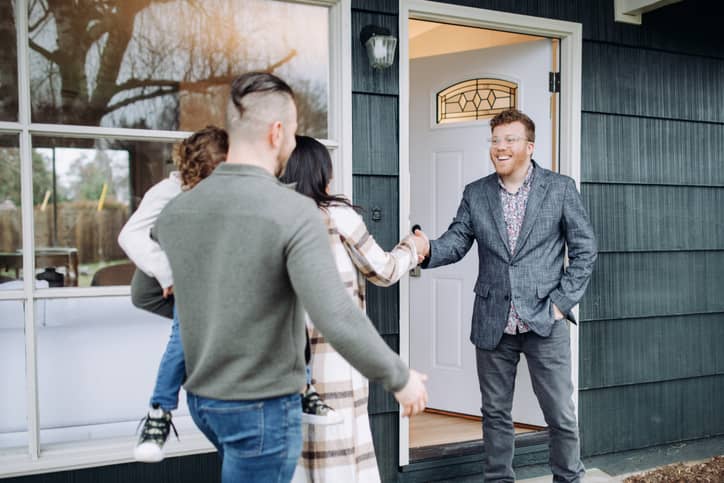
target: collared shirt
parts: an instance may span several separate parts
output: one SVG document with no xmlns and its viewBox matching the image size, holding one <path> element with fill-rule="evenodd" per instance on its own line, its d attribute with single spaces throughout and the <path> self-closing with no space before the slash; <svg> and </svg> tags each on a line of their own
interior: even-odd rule
<svg viewBox="0 0 724 483">
<path fill-rule="evenodd" d="M 534 170 L 534 165 L 531 163 L 523 183 L 516 193 L 509 193 L 500 177 L 498 178 L 500 195 L 506 227 L 511 255 L 515 253 L 516 246 L 521 227 L 524 219 L 527 203 L 531 189 Z M 529 326 L 522 320 L 518 314 L 512 301 L 511 303 L 507 324 L 504 331 L 507 334 L 516 334 L 516 328 L 518 333 L 526 332 L 530 330 Z"/>
</svg>

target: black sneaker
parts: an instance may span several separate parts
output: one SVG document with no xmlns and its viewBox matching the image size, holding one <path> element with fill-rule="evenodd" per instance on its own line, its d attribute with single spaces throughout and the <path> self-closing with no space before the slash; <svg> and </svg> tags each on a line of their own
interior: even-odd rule
<svg viewBox="0 0 724 483">
<path fill-rule="evenodd" d="M 302 422 L 307 424 L 328 425 L 339 424 L 343 422 L 343 417 L 331 407 L 326 404 L 320 397 L 318 393 L 314 390 L 313 386 L 309 385 L 302 397 Z"/>
<path fill-rule="evenodd" d="M 134 457 L 136 461 L 149 463 L 162 461 L 164 458 L 164 453 L 163 448 L 167 440 L 170 431 L 172 428 L 178 440 L 178 434 L 174 425 L 173 425 L 171 413 L 162 409 L 155 403 L 152 409 L 139 423 L 139 429 L 142 423 L 143 428 L 137 444 L 134 450 Z"/>
</svg>

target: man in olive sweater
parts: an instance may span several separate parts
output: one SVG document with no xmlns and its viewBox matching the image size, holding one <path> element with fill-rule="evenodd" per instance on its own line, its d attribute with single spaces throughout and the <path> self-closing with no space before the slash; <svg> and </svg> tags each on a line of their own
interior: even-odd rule
<svg viewBox="0 0 724 483">
<path fill-rule="evenodd" d="M 427 399 L 423 376 L 409 369 L 384 342 L 362 311 L 357 308 L 342 286 L 331 252 L 322 218 L 314 202 L 281 184 L 277 179 L 295 145 L 296 108 L 292 91 L 283 81 L 269 74 L 249 73 L 237 78 L 232 85 L 226 120 L 230 141 L 228 158 L 210 177 L 172 200 L 159 216 L 154 233 L 171 262 L 183 346 L 186 358 L 188 405 L 195 422 L 218 450 L 222 460 L 222 482 L 290 481 L 301 450 L 301 417 L 300 392 L 305 385 L 304 336 L 306 312 L 339 353 L 369 379 L 378 381 L 395 394 L 407 416 L 423 410 Z"/>
</svg>

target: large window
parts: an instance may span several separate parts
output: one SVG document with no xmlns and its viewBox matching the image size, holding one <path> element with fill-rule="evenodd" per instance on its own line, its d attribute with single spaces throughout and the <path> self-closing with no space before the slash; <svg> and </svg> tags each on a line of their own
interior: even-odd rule
<svg viewBox="0 0 724 483">
<path fill-rule="evenodd" d="M 252 70 L 272 71 L 288 81 L 299 98 L 300 132 L 316 137 L 326 138 L 329 71 L 328 8 L 264 0 L 133 1 L 66 0 L 53 2 L 30 1 L 29 23 L 30 77 L 33 122 L 194 131 L 209 123 L 223 125 L 229 83 L 241 72 Z"/>
<path fill-rule="evenodd" d="M 137 207 L 145 192 L 173 171 L 172 145 L 208 124 L 223 126 L 230 82 L 239 74 L 252 70 L 270 71 L 288 81 L 297 94 L 300 133 L 319 138 L 329 147 L 337 169 L 348 130 L 344 122 L 351 110 L 351 99 L 339 89 L 349 83 L 350 72 L 340 73 L 349 48 L 348 12 L 341 12 L 343 1 L 211 0 L 2 0 L 0 8 L 0 298 L 0 477 L 130 459 L 137 422 L 145 413 L 159 362 L 169 334 L 170 321 L 132 307 L 128 284 L 134 267 L 116 242 L 119 231 Z M 210 449 L 189 419 L 183 396 L 173 420 L 185 437 L 170 444 L 172 455 Z"/>
</svg>

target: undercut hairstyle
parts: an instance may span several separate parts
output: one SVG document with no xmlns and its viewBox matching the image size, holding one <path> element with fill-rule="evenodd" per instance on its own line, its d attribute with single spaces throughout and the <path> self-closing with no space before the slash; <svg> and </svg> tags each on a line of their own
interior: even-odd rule
<svg viewBox="0 0 724 483">
<path fill-rule="evenodd" d="M 229 147 L 227 131 L 212 125 L 210 125 L 194 133 L 175 146 L 174 153 L 174 160 L 181 177 L 183 190 L 191 189 L 202 180 L 210 175 L 221 162 L 225 161 Z"/>
<path fill-rule="evenodd" d="M 525 126 L 527 140 L 535 143 L 535 125 L 531 118 L 522 112 L 516 109 L 509 109 L 498 114 L 490 120 L 491 133 L 497 126 L 510 124 L 514 122 L 520 122 Z"/>
<path fill-rule="evenodd" d="M 244 102 L 247 96 L 257 97 L 271 95 L 276 95 L 287 96 L 291 101 L 295 100 L 294 93 L 287 83 L 278 77 L 268 73 L 260 72 L 250 72 L 237 77 L 233 82 L 231 86 L 229 105 L 227 109 L 227 129 L 231 130 L 231 127 L 234 121 L 244 121 L 248 116 L 249 107 L 255 107 L 252 111 L 264 107 L 263 104 Z"/>
<path fill-rule="evenodd" d="M 341 195 L 329 195 L 326 190 L 332 178 L 333 170 L 331 158 L 326 147 L 312 137 L 296 135 L 296 147 L 288 160 L 284 174 L 280 177 L 280 181 L 287 184 L 295 184 L 294 188 L 298 192 L 313 199 L 319 208 L 324 208 L 335 205 L 342 205 L 352 207 L 359 212 L 359 208 L 354 205 L 345 197 Z"/>
</svg>

